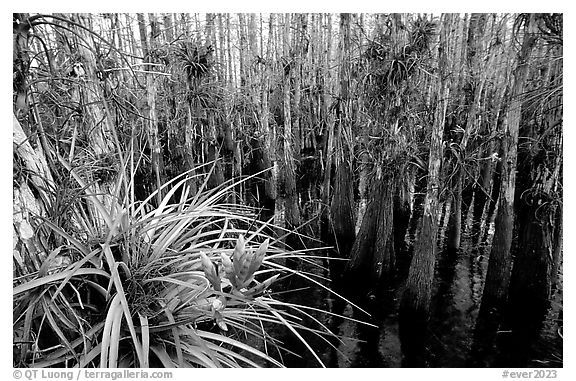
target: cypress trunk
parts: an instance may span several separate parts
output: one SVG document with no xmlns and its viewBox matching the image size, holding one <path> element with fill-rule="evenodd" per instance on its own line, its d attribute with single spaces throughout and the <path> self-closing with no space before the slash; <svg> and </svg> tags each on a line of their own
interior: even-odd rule
<svg viewBox="0 0 576 381">
<path fill-rule="evenodd" d="M 405 288 L 401 297 L 399 315 L 401 345 L 405 358 L 406 365 L 424 365 L 424 339 L 426 335 L 429 316 L 433 281 L 438 227 L 439 195 L 440 182 L 439 178 L 443 154 L 443 136 L 449 91 L 447 74 L 449 70 L 447 51 L 447 41 L 453 15 L 449 14 L 442 14 L 443 21 L 440 34 L 439 53 L 439 60 L 438 65 L 440 81 L 438 88 L 438 97 L 430 145 L 430 153 L 428 165 L 428 181 L 421 227 L 415 242 L 413 255 Z"/>
<path fill-rule="evenodd" d="M 518 62 L 514 72 L 514 78 L 511 93 L 511 102 L 506 113 L 503 124 L 504 128 L 502 167 L 502 180 L 501 184 L 498 211 L 495 223 L 495 233 L 490 254 L 484 290 L 476 328 L 477 337 L 488 327 L 494 328 L 493 321 L 498 321 L 508 296 L 508 289 L 511 267 L 511 256 L 510 252 L 514 225 L 514 199 L 516 179 L 517 153 L 519 128 L 521 112 L 521 102 L 519 96 L 523 93 L 528 69 L 527 61 L 535 42 L 535 37 L 533 33 L 527 32 L 524 37 L 522 48 L 518 55 Z M 528 27 L 533 28 L 532 15 Z"/>
<path fill-rule="evenodd" d="M 330 211 L 332 232 L 335 238 L 336 247 L 340 258 L 348 258 L 355 237 L 354 214 L 353 209 L 354 205 L 351 172 L 348 163 L 344 162 L 337 167 L 335 176 L 334 187 L 334 191 Z"/>
<path fill-rule="evenodd" d="M 354 290 L 364 295 L 366 290 L 377 285 L 381 277 L 390 278 L 395 267 L 393 227 L 393 192 L 395 188 L 393 178 L 382 176 L 374 181 L 370 194 L 368 204 L 358 233 L 350 252 L 350 259 L 346 265 L 346 279 L 354 284 Z"/>
<path fill-rule="evenodd" d="M 149 51 L 155 48 L 156 42 L 156 37 L 159 33 L 156 19 L 153 14 L 149 14 L 149 18 L 152 30 L 150 36 L 150 41 L 148 41 L 144 16 L 141 12 L 137 14 L 144 61 L 148 65 L 144 66 L 147 72 L 146 77 L 146 108 L 148 112 L 146 123 L 146 130 L 151 156 L 151 160 L 152 172 L 155 177 L 157 193 L 157 204 L 160 205 L 162 200 L 162 192 L 161 187 L 164 182 L 164 168 L 158 129 L 158 121 L 156 109 L 156 81 L 153 73 L 154 69 L 153 65 L 149 65 L 153 61 Z"/>
<path fill-rule="evenodd" d="M 555 225 L 556 228 L 554 240 L 555 245 L 553 253 L 553 262 L 552 271 L 551 278 L 552 276 L 551 282 L 553 290 L 560 288 L 558 277 L 561 266 L 562 259 L 563 245 L 563 208 L 561 204 L 557 210 L 557 215 Z"/>
<path fill-rule="evenodd" d="M 412 211 L 410 219 L 408 233 L 411 240 L 415 240 L 417 232 L 418 227 L 421 222 L 421 219 L 423 215 L 424 207 L 424 201 L 426 193 L 427 183 L 427 177 L 423 171 L 417 168 L 414 171 L 414 178 L 415 176 L 414 186 L 412 206 Z"/>
<path fill-rule="evenodd" d="M 408 184 L 408 178 L 403 176 L 398 181 L 393 202 L 394 240 L 394 251 L 396 255 L 406 252 L 406 242 L 405 240 L 409 225 L 410 215 L 410 202 Z"/>
<path fill-rule="evenodd" d="M 284 71 L 283 86 L 283 99 L 284 133 L 283 138 L 284 142 L 283 147 L 283 181 L 285 196 L 285 218 L 286 228 L 294 232 L 288 235 L 286 239 L 287 245 L 295 249 L 301 246 L 300 239 L 294 231 L 300 224 L 300 213 L 298 199 L 298 194 L 296 188 L 296 170 L 294 160 L 294 153 L 299 150 L 294 147 L 294 136 L 292 126 L 291 91 L 291 70 L 289 66 L 288 72 Z M 283 45 L 285 58 L 290 56 L 290 14 L 285 14 L 284 19 L 285 25 L 283 39 Z"/>
<path fill-rule="evenodd" d="M 485 160 L 481 168 L 479 180 L 474 192 L 474 202 L 472 214 L 472 236 L 474 240 L 479 237 L 482 223 L 482 219 L 487 200 L 488 200 L 490 185 L 494 164 L 492 160 Z M 490 157 L 492 149 L 489 146 L 484 152 L 484 157 Z"/>
<path fill-rule="evenodd" d="M 452 202 L 448 226 L 449 226 L 446 245 L 448 251 L 455 252 L 460 248 L 463 209 L 462 206 L 462 187 L 463 179 L 461 174 L 458 176 L 457 183 L 452 196 Z"/>
<path fill-rule="evenodd" d="M 553 61 L 543 79 L 555 91 L 550 93 L 546 102 L 542 102 L 538 107 L 538 113 L 530 113 L 528 107 L 523 116 L 522 141 L 527 141 L 519 153 L 518 189 L 516 196 L 519 235 L 518 246 L 511 277 L 509 306 L 513 325 L 521 335 L 524 329 L 537 331 L 540 326 L 549 306 L 553 282 L 555 265 L 559 260 L 560 233 L 556 226 L 561 219 L 559 210 L 562 203 L 562 113 L 563 105 L 561 85 L 556 79 L 561 75 L 562 65 Z M 550 45 L 548 50 L 551 54 L 561 56 L 561 46 Z"/>
<path fill-rule="evenodd" d="M 554 224 L 555 210 L 547 210 L 539 205 L 533 204 L 524 207 L 524 211 L 518 214 L 520 225 L 519 229 L 518 248 L 510 281 L 510 291 L 509 308 L 512 325 L 522 329 L 527 329 L 531 331 L 538 331 L 549 306 L 552 286 Z M 550 209 L 556 209 L 553 205 Z"/>
<path fill-rule="evenodd" d="M 330 240 L 336 243 L 338 256 L 342 258 L 348 257 L 355 236 L 353 187 L 352 180 L 352 147 L 348 139 L 351 135 L 351 122 L 350 117 L 351 101 L 349 92 L 350 82 L 350 14 L 340 14 L 340 31 L 341 35 L 340 46 L 342 61 L 339 74 L 340 80 L 340 94 L 342 101 L 337 111 L 339 121 L 334 137 L 337 149 L 335 162 L 336 170 L 334 185 L 334 192 L 330 206 L 330 230 L 327 234 L 333 234 L 334 238 Z M 333 276 L 337 278 L 341 274 L 333 272 Z"/>
</svg>

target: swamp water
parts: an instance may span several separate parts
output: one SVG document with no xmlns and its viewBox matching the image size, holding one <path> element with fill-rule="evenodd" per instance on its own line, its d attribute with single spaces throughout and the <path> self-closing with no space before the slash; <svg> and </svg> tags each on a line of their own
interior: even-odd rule
<svg viewBox="0 0 576 381">
<path fill-rule="evenodd" d="M 480 356 L 471 349 L 476 345 L 486 345 L 481 337 L 474 342 L 474 332 L 481 301 L 490 248 L 488 244 L 473 244 L 470 237 L 463 235 L 462 248 L 459 252 L 450 254 L 443 250 L 437 254 L 430 319 L 427 337 L 416 338 L 425 348 L 423 362 L 416 366 L 444 368 L 455 367 L 562 367 L 562 288 L 554 290 L 547 315 L 538 331 L 515 339 L 511 330 L 502 329 L 496 333 L 497 339 L 489 351 Z M 331 340 L 334 347 L 313 335 L 304 335 L 326 367 L 367 367 L 382 368 L 415 366 L 403 356 L 399 326 L 398 307 L 403 283 L 407 275 L 409 262 L 401 266 L 397 279 L 380 293 L 361 296 L 351 301 L 369 312 L 371 316 L 359 311 L 351 305 L 318 286 L 314 286 L 296 291 L 289 301 L 311 306 L 375 325 L 374 327 L 325 314 L 315 314 L 316 318 L 341 337 L 340 341 Z M 284 360 L 287 367 L 318 367 L 318 362 L 298 340 L 286 333 L 283 339 L 287 347 L 302 356 L 286 356 Z M 320 274 L 317 266 L 307 264 L 302 267 L 307 272 Z M 320 259 L 316 265 L 324 265 Z M 345 285 L 351 288 L 355 285 Z"/>
</svg>

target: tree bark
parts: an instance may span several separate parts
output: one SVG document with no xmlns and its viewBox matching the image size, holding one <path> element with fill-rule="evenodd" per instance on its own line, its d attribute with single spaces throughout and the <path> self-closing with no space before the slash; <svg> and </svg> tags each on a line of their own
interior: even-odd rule
<svg viewBox="0 0 576 381">
<path fill-rule="evenodd" d="M 398 179 L 394 198 L 393 215 L 394 227 L 393 231 L 394 237 L 394 250 L 396 256 L 407 251 L 405 238 L 408 231 L 411 209 L 410 211 L 409 182 L 409 176 L 402 176 Z M 402 173 L 406 173 L 407 169 L 400 172 Z"/>
<path fill-rule="evenodd" d="M 38 270 L 46 254 L 36 238 L 34 216 L 44 216 L 47 208 L 53 206 L 53 193 L 56 189 L 52 173 L 47 163 L 42 146 L 38 145 L 34 148 L 30 143 L 29 139 L 15 115 L 13 115 L 13 133 L 14 155 L 19 165 L 14 168 L 23 178 L 16 178 L 14 183 L 13 206 L 13 244 L 15 264 L 15 276 L 27 275 Z M 21 174 L 28 173 L 25 177 Z"/>
<path fill-rule="evenodd" d="M 353 190 L 351 165 L 352 161 L 352 146 L 349 140 L 351 136 L 351 117 L 350 112 L 351 108 L 350 89 L 350 14 L 340 14 L 340 31 L 341 35 L 340 46 L 341 57 L 340 78 L 340 108 L 337 112 L 339 117 L 337 130 L 335 136 L 338 151 L 336 155 L 336 175 L 333 196 L 330 211 L 330 219 L 335 242 L 337 246 L 339 257 L 344 258 L 349 256 L 355 235 Z"/>
<path fill-rule="evenodd" d="M 561 85 L 562 64 L 553 59 L 541 79 L 549 88 L 556 89 L 538 107 L 538 113 L 532 114 L 527 111 L 522 114 L 521 134 L 523 144 L 519 150 L 518 178 L 515 204 L 518 218 L 518 248 L 515 258 L 510 283 L 509 307 L 513 326 L 520 332 L 526 329 L 538 332 L 550 304 L 554 263 L 557 214 L 562 202 L 562 130 L 563 106 Z M 545 51 L 552 56 L 562 57 L 562 46 L 543 46 L 541 51 Z M 525 38 L 535 39 L 536 28 L 532 29 Z M 529 53 L 522 57 L 527 72 Z M 543 21 L 539 17 L 535 20 L 531 19 L 530 23 L 538 24 Z M 525 77 L 529 74 L 520 72 L 517 77 Z"/>
<path fill-rule="evenodd" d="M 14 106 L 14 111 L 17 117 L 25 116 L 28 112 L 28 74 L 30 63 L 29 51 L 28 46 L 28 42 L 30 27 L 28 20 L 28 14 L 24 13 L 14 13 L 15 22 L 13 28 L 13 76 Z"/>
<path fill-rule="evenodd" d="M 511 257 L 510 253 L 514 223 L 514 199 L 516 180 L 518 137 L 522 104 L 521 97 L 523 93 L 528 71 L 528 60 L 536 41 L 533 31 L 533 21 L 532 19 L 524 36 L 522 47 L 518 55 L 511 92 L 511 101 L 508 107 L 504 121 L 504 129 L 502 167 L 502 175 L 498 211 L 495 223 L 495 231 L 490 254 L 485 284 L 477 326 L 477 332 L 487 320 L 498 319 L 499 315 L 503 310 L 504 304 L 507 300 L 511 266 Z"/>
<path fill-rule="evenodd" d="M 561 204 L 557 210 L 556 222 L 555 227 L 556 228 L 554 240 L 555 245 L 552 258 L 553 259 L 551 275 L 551 283 L 553 290 L 559 290 L 561 285 L 558 277 L 561 267 L 562 262 L 563 244 L 563 208 Z"/>
<path fill-rule="evenodd" d="M 285 223 L 288 230 L 295 231 L 300 224 L 300 212 L 296 187 L 296 171 L 294 160 L 295 151 L 294 144 L 294 136 L 292 127 L 291 90 L 291 75 L 290 71 L 293 70 L 291 63 L 292 58 L 290 36 L 290 26 L 291 14 L 284 14 L 283 48 L 284 56 L 288 63 L 289 68 L 284 70 L 283 77 L 283 106 L 284 120 L 283 143 L 283 178 L 285 197 Z M 300 238 L 295 234 L 290 234 L 287 238 L 287 244 L 294 249 L 300 247 Z"/>
<path fill-rule="evenodd" d="M 149 147 L 150 146 L 152 170 L 155 177 L 157 193 L 157 204 L 160 205 L 163 195 L 161 188 L 164 181 L 164 167 L 158 128 L 158 119 L 156 109 L 156 81 L 153 73 L 155 69 L 151 63 L 153 63 L 150 50 L 155 48 L 157 43 L 156 38 L 159 33 L 158 23 L 154 14 L 149 14 L 149 19 L 151 26 L 150 41 L 148 41 L 144 14 L 138 13 L 138 22 L 143 53 L 145 65 L 146 75 L 146 98 L 148 115 L 148 119 L 145 121 Z"/>
<path fill-rule="evenodd" d="M 429 316 L 436 250 L 438 223 L 438 213 L 440 181 L 439 177 L 443 154 L 443 136 L 449 91 L 449 84 L 448 79 L 449 67 L 447 45 L 449 29 L 452 21 L 452 14 L 443 14 L 440 34 L 438 70 L 439 76 L 438 96 L 430 145 L 430 153 L 428 165 L 428 181 L 421 227 L 414 246 L 414 251 L 405 288 L 401 296 L 400 309 L 400 332 L 403 350 L 408 364 L 422 364 L 423 358 L 423 344 L 422 340 L 426 333 Z"/>
<path fill-rule="evenodd" d="M 382 277 L 389 282 L 395 267 L 395 259 L 393 235 L 393 196 L 395 188 L 395 179 L 390 177 L 386 174 L 380 174 L 380 178 L 376 178 L 371 188 L 369 201 L 358 233 L 355 240 L 351 237 L 353 244 L 348 262 L 345 267 L 347 283 L 355 284 L 354 291 L 360 295 L 365 295 L 367 290 L 376 288 Z"/>
<path fill-rule="evenodd" d="M 486 14 L 471 14 L 466 53 L 467 57 L 467 70 L 471 78 L 466 85 L 472 88 L 472 82 L 476 82 L 467 112 L 464 130 L 458 148 L 459 155 L 454 164 L 456 166 L 455 183 L 452 199 L 451 215 L 449 220 L 448 229 L 447 250 L 454 251 L 459 250 L 462 233 L 462 222 L 466 222 L 467 213 L 469 209 L 473 194 L 473 186 L 467 181 L 464 171 L 470 145 L 478 132 L 478 115 L 482 110 L 481 98 L 492 62 L 493 49 L 490 49 L 488 59 L 484 59 L 484 43 L 486 27 Z"/>
<path fill-rule="evenodd" d="M 321 198 L 322 196 L 321 231 L 321 237 L 325 242 L 329 242 L 333 236 L 330 226 L 330 203 L 332 191 L 333 154 L 334 150 L 334 117 L 330 108 L 331 98 L 331 81 L 330 70 L 331 60 L 332 40 L 331 36 L 332 28 L 332 19 L 330 14 L 328 14 L 326 24 L 327 34 L 326 45 L 322 65 L 323 80 L 321 105 L 321 114 L 325 125 L 323 133 L 325 144 L 323 151 L 325 162 L 323 169 L 323 176 Z"/>
</svg>

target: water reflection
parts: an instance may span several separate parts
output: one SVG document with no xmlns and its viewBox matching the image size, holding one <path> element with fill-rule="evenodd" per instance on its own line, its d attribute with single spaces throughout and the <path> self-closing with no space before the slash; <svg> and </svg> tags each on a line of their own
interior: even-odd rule
<svg viewBox="0 0 576 381">
<path fill-rule="evenodd" d="M 562 288 L 558 287 L 553 296 L 548 314 L 538 328 L 529 332 L 510 323 L 488 322 L 477 331 L 476 327 L 488 260 L 490 244 L 477 241 L 473 243 L 470 236 L 464 235 L 461 250 L 454 252 L 441 251 L 437 256 L 430 319 L 425 329 L 421 322 L 409 322 L 405 326 L 410 328 L 401 334 L 399 327 L 398 304 L 407 271 L 405 262 L 409 263 L 409 253 L 399 253 L 400 268 L 395 279 L 380 287 L 383 292 L 354 292 L 354 287 L 349 284 L 346 290 L 338 290 L 371 315 L 369 316 L 321 288 L 311 288 L 294 296 L 301 302 L 312 303 L 316 306 L 348 318 L 361 320 L 377 326 L 372 327 L 334 316 L 324 316 L 321 321 L 342 339 L 329 341 L 332 345 L 310 336 L 312 348 L 318 348 L 318 353 L 327 367 L 498 367 L 562 367 Z M 287 366 L 304 367 L 319 366 L 310 355 L 288 361 Z M 297 353 L 305 353 L 302 347 L 288 341 L 287 345 Z"/>
</svg>

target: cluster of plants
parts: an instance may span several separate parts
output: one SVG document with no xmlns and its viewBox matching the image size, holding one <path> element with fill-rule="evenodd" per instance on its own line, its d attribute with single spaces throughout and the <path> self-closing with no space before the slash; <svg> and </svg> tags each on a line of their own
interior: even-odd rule
<svg viewBox="0 0 576 381">
<path fill-rule="evenodd" d="M 282 366 L 282 355 L 291 351 L 271 332 L 287 332 L 296 336 L 322 364 L 320 359 L 300 333 L 306 331 L 322 337 L 335 336 L 313 316 L 314 308 L 284 302 L 276 296 L 275 286 L 285 277 L 295 275 L 319 283 L 303 272 L 298 273 L 285 266 L 286 257 L 309 258 L 304 252 L 291 252 L 270 232 L 279 229 L 257 219 L 253 209 L 237 204 L 227 204 L 226 199 L 237 183 L 230 181 L 214 189 L 207 189 L 207 176 L 184 173 L 165 184 L 142 201 L 133 199 L 134 178 L 121 170 L 116 177 L 117 187 L 108 194 L 98 193 L 78 175 L 78 171 L 61 159 L 72 180 L 83 191 L 68 197 L 64 220 L 39 215 L 33 215 L 34 242 L 47 255 L 24 261 L 27 266 L 17 266 L 13 289 L 14 319 L 13 364 L 18 367 L 231 367 Z M 202 184 L 196 193 L 191 193 L 190 184 L 194 180 Z M 156 204 L 158 191 L 164 195 L 160 204 Z M 318 322 L 315 328 L 302 320 Z"/>
<path fill-rule="evenodd" d="M 89 78 L 85 72 L 58 78 L 52 70 L 53 64 L 69 66 L 57 42 L 65 35 L 57 33 L 56 44 L 49 42 L 51 34 L 35 25 L 34 36 L 43 43 L 50 71 L 39 55 L 33 57 L 36 63 L 14 77 L 16 86 L 21 75 L 39 79 L 30 85 L 30 112 L 18 117 L 28 138 L 14 146 L 15 215 L 13 301 L 13 365 L 19 367 L 228 367 L 283 366 L 283 355 L 292 351 L 280 339 L 287 334 L 293 335 L 323 364 L 302 333 L 332 338 L 336 337 L 315 317 L 319 311 L 315 308 L 282 301 L 280 294 L 287 292 L 285 278 L 295 276 L 325 287 L 314 275 L 286 267 L 286 259 L 314 260 L 307 250 L 294 251 L 285 245 L 282 229 L 257 218 L 257 210 L 228 201 L 242 198 L 233 193 L 250 178 L 230 180 L 215 186 L 208 181 L 221 162 L 194 166 L 172 163 L 181 170 L 165 171 L 173 178 L 159 187 L 149 186 L 150 160 L 142 131 L 141 98 L 116 77 Z M 217 108 L 219 90 L 201 81 L 211 68 L 211 47 L 203 50 L 192 44 L 179 43 L 170 51 L 153 50 L 151 54 L 185 77 L 188 86 L 183 94 L 176 90 L 176 97 L 161 93 L 161 124 L 171 116 L 182 122 L 180 100 L 186 100 L 198 119 Z M 109 152 L 95 154 L 87 127 L 94 122 L 89 109 L 100 105 L 84 104 L 81 95 L 88 82 L 104 88 L 101 101 L 116 120 Z M 33 151 L 47 163 L 45 173 L 29 163 Z M 70 22 L 72 39 L 81 37 L 79 29 L 96 36 L 77 22 Z M 169 136 L 177 126 L 165 125 L 160 135 Z M 104 71 L 111 75 L 115 63 L 107 63 Z M 162 143 L 170 149 L 173 142 L 168 139 Z"/>
</svg>

